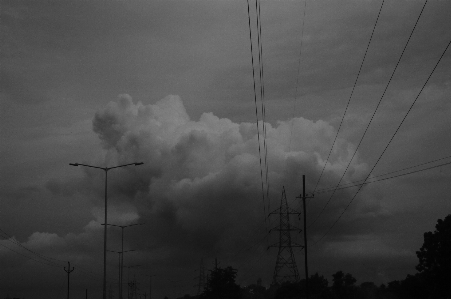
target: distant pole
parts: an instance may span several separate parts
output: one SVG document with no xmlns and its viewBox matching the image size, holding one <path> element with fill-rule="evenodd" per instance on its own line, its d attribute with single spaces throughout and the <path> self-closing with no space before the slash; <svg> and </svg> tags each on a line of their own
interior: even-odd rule
<svg viewBox="0 0 451 299">
<path fill-rule="evenodd" d="M 122 247 L 121 245 L 122 255 L 120 263 L 120 277 L 119 281 L 120 289 L 119 299 L 122 299 L 123 291 L 122 292 L 123 284 L 122 286 L 123 280 L 122 282 L 123 270 L 123 262 L 124 254 L 123 256 L 124 249 L 123 245 L 124 239 L 124 226 L 122 226 L 121 229 L 121 236 L 122 242 L 121 240 Z"/>
<path fill-rule="evenodd" d="M 121 255 L 123 254 L 123 250 L 122 252 L 118 252 L 119 261 L 118 265 L 119 263 L 119 276 L 118 280 L 119 288 L 119 299 L 121 299 L 122 295 L 121 297 L 121 286 L 122 288 L 121 283 Z"/>
<path fill-rule="evenodd" d="M 73 270 L 74 272 L 74 268 L 73 266 L 71 270 L 70 267 L 70 262 L 68 262 L 68 268 L 64 267 L 64 270 L 67 274 L 68 279 L 67 290 L 67 299 L 69 299 L 70 282 L 70 274 Z"/>
<path fill-rule="evenodd" d="M 104 257 L 103 262 L 104 260 L 103 269 L 104 274 L 103 281 L 103 299 L 106 299 L 106 260 L 107 240 L 107 227 L 105 224 L 104 229 Z M 104 223 L 107 223 L 107 179 L 108 169 L 106 168 L 104 169 L 105 173 L 105 193 L 104 191 L 105 199 L 104 219 Z"/>
<path fill-rule="evenodd" d="M 306 195 L 305 190 L 306 190 L 305 183 L 305 175 L 302 176 L 303 186 L 303 192 L 301 197 L 296 197 L 298 198 L 302 198 L 303 204 L 303 213 L 304 217 L 303 221 L 304 227 L 304 236 L 305 264 L 306 287 L 306 298 L 308 299 L 309 297 L 309 289 L 308 278 L 309 280 L 308 271 L 308 266 L 307 237 L 306 215 L 306 199 L 308 198 L 312 198 L 314 197 L 313 193 L 312 195 Z"/>
<path fill-rule="evenodd" d="M 123 285 L 123 269 L 124 261 L 123 263 L 124 258 L 124 254 L 123 253 L 131 251 L 135 251 L 136 250 L 132 250 L 124 251 L 124 228 L 139 225 L 143 225 L 146 223 L 137 223 L 135 224 L 125 225 L 105 224 L 111 226 L 120 227 L 121 229 L 121 246 L 122 250 L 121 251 L 122 255 L 120 259 L 120 263 L 119 268 L 120 266 L 119 283 L 119 299 L 122 299 Z M 104 224 L 103 224 L 101 225 L 106 225 Z M 114 251 L 113 251 L 111 252 L 116 252 Z"/>
<path fill-rule="evenodd" d="M 306 217 L 306 206 L 305 183 L 305 175 L 303 175 L 303 199 L 302 197 L 303 202 L 303 206 L 304 220 L 303 218 L 304 226 L 304 246 L 305 254 L 305 265 L 306 285 L 306 298 L 308 299 L 309 297 L 308 276 L 308 261 L 307 248 L 308 250 L 307 243 L 307 236 Z"/>
<path fill-rule="evenodd" d="M 149 299 L 151 299 L 151 293 L 152 287 L 151 289 L 152 281 L 151 277 L 156 275 L 150 275 L 152 274 L 148 275 L 144 274 L 144 276 L 148 276 L 149 278 Z"/>
</svg>

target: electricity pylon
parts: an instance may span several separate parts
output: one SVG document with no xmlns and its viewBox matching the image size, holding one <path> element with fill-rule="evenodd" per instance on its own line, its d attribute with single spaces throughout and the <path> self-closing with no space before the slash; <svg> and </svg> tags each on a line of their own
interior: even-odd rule
<svg viewBox="0 0 451 299">
<path fill-rule="evenodd" d="M 278 252 L 272 283 L 274 285 L 280 285 L 285 282 L 300 282 L 299 274 L 292 248 L 295 247 L 303 247 L 303 246 L 292 242 L 291 237 L 291 231 L 300 231 L 302 230 L 290 224 L 290 214 L 300 214 L 298 212 L 288 206 L 285 190 L 283 186 L 283 188 L 280 207 L 268 215 L 279 214 L 280 221 L 278 226 L 272 229 L 279 232 L 279 241 L 268 247 L 278 247 Z"/>
<path fill-rule="evenodd" d="M 128 299 L 138 299 L 138 285 L 135 277 L 134 276 L 133 280 L 128 282 L 129 291 L 128 292 Z"/>
<path fill-rule="evenodd" d="M 198 279 L 198 284 L 194 285 L 198 287 L 197 294 L 198 296 L 202 293 L 205 286 L 205 269 L 203 263 L 203 259 L 201 259 L 200 263 L 199 276 L 195 278 Z"/>
</svg>

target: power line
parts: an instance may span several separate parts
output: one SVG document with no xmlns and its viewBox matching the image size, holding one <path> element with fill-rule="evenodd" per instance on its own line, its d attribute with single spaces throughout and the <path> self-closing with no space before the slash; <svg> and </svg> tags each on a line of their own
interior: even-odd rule
<svg viewBox="0 0 451 299">
<path fill-rule="evenodd" d="M 250 46 L 251 56 L 252 72 L 253 84 L 254 100 L 256 120 L 257 134 L 258 149 L 259 157 L 260 172 L 261 186 L 262 193 L 263 211 L 265 219 L 265 223 L 266 229 L 268 225 L 267 223 L 265 198 L 264 183 L 263 176 L 262 155 L 261 151 L 260 132 L 259 123 L 258 110 L 257 97 L 255 73 L 254 60 L 253 42 L 252 35 L 252 30 L 250 12 L 250 7 L 249 0 L 247 0 L 248 24 L 249 30 Z M 260 77 L 261 75 L 261 68 L 260 70 Z M 259 50 L 259 56 L 260 54 L 260 48 Z M 264 120 L 263 123 L 264 126 Z"/>
<path fill-rule="evenodd" d="M 379 107 L 391 82 L 403 56 L 418 23 L 421 17 L 425 7 L 428 1 L 426 0 L 416 21 L 414 26 L 404 47 L 401 54 L 391 75 L 382 95 L 380 98 L 372 115 L 358 144 L 339 181 L 336 188 L 337 188 L 343 179 L 348 170 L 350 165 L 354 158 L 370 126 Z M 311 225 L 315 223 L 319 218 L 331 200 L 334 195 L 336 190 L 334 190 L 329 199 Z"/>
<path fill-rule="evenodd" d="M 268 154 L 267 134 L 266 123 L 266 117 L 265 94 L 264 74 L 263 51 L 262 27 L 261 12 L 261 8 L 260 1 L 256 0 L 256 11 L 258 6 L 257 20 L 257 24 L 259 35 L 258 34 L 259 52 L 259 60 L 261 73 L 260 79 L 261 93 L 262 115 L 263 124 L 264 148 L 264 161 L 265 165 L 266 193 L 266 198 L 268 202 L 268 211 L 270 210 L 269 187 L 270 186 L 269 181 L 269 171 L 268 158 L 267 160 Z"/>
<path fill-rule="evenodd" d="M 8 249 L 9 250 L 14 252 L 27 258 L 46 265 L 60 268 L 61 266 L 62 265 L 55 262 L 54 261 L 67 263 L 66 262 L 68 261 L 63 261 L 63 260 L 50 257 L 36 252 L 28 248 L 15 239 L 15 238 L 2 229 L 0 228 L 1 233 L 8 238 L 3 239 L 7 241 L 8 241 L 17 246 L 29 252 L 35 256 L 36 257 L 42 259 L 42 260 L 37 259 L 21 253 L 9 247 L 2 244 L 0 244 L 2 246 Z M 96 275 L 91 271 L 89 270 L 85 270 L 84 268 L 77 265 L 77 266 L 79 270 L 96 279 L 98 279 Z"/>
<path fill-rule="evenodd" d="M 382 0 L 382 2 L 374 25 L 372 31 L 370 38 L 368 43 L 361 63 L 359 69 L 358 73 L 348 100 L 336 134 L 334 140 L 327 157 L 315 187 L 313 192 L 314 194 L 316 190 L 326 167 L 336 141 L 341 128 L 350 103 L 352 97 L 354 93 L 356 86 L 366 58 L 372 39 L 381 13 L 384 3 L 385 0 Z"/>
<path fill-rule="evenodd" d="M 398 170 L 393 171 L 375 176 L 374 175 L 372 179 L 379 177 L 382 177 L 387 175 L 404 171 L 410 169 L 440 161 L 446 159 L 451 158 L 451 156 L 441 158 L 437 159 L 427 162 L 408 167 Z M 362 182 L 365 180 L 363 179 L 361 180 L 360 180 L 341 185 L 339 186 L 338 190 L 359 186 L 361 184 L 358 182 Z M 446 165 L 450 164 L 449 163 L 445 163 L 443 164 L 439 164 L 439 165 L 423 169 L 407 173 L 400 175 L 390 177 L 390 178 L 394 178 L 418 172 Z M 315 192 L 318 193 L 326 193 L 331 191 L 337 187 L 329 187 L 327 188 L 319 189 Z M 379 181 L 386 180 L 385 177 L 384 179 L 376 180 L 371 180 L 371 181 L 364 183 L 367 184 Z"/>
<path fill-rule="evenodd" d="M 388 177 L 386 178 L 380 178 L 382 179 L 368 181 L 362 180 L 360 180 L 364 182 L 360 183 L 356 183 L 352 185 L 344 186 L 337 189 L 338 190 L 340 190 L 354 187 L 358 187 L 364 185 L 381 181 L 383 181 L 400 177 L 420 172 L 440 167 L 445 166 L 451 164 L 451 162 L 446 162 L 448 163 L 445 163 L 433 166 L 418 170 L 405 173 Z M 332 191 L 330 190 L 325 190 L 321 191 L 317 191 L 317 193 L 324 193 Z"/>
<path fill-rule="evenodd" d="M 26 247 L 15 239 L 15 238 L 10 235 L 0 228 L 0 230 L 4 235 L 8 237 L 8 238 L 4 239 L 18 246 L 35 255 L 40 258 L 52 263 L 55 263 L 50 260 L 52 260 L 60 262 L 65 262 L 65 261 L 58 259 L 46 256 L 38 253 Z"/>
<path fill-rule="evenodd" d="M 432 76 L 440 62 L 444 56 L 449 47 L 451 43 L 451 39 L 432 70 L 424 84 L 406 113 L 404 117 L 399 125 L 393 134 L 390 140 L 368 174 L 364 181 L 359 187 L 357 191 L 352 198 L 348 204 L 336 220 L 328 230 L 314 245 L 321 241 L 330 231 L 341 218 L 346 211 L 354 200 L 375 168 L 379 162 L 397 133 L 413 107 L 419 97 Z M 444 164 L 451 164 L 451 162 Z M 429 168 L 435 168 L 434 166 Z M 424 10 L 424 5 L 423 8 Z"/>
<path fill-rule="evenodd" d="M 303 39 L 304 31 L 305 25 L 304 27 L 305 21 L 306 12 L 307 4 L 307 0 L 304 0 L 304 4 L 303 19 L 301 29 L 301 40 L 300 45 L 299 56 L 297 74 L 295 89 L 294 102 L 293 117 L 292 117 L 290 133 L 289 148 L 288 146 L 289 151 L 291 150 L 291 146 L 293 129 L 293 123 L 294 117 L 296 110 L 296 100 L 298 96 L 298 88 L 299 84 L 300 70 L 302 53 Z"/>
<path fill-rule="evenodd" d="M 265 180 L 266 186 L 266 199 L 268 202 L 268 212 L 270 208 L 269 191 L 269 180 L 268 176 L 269 172 L 268 159 L 267 161 L 268 152 L 267 141 L 266 118 L 265 96 L 264 75 L 263 50 L 262 30 L 261 11 L 261 6 L 259 0 L 255 0 L 256 21 L 257 31 L 258 60 L 259 66 L 260 92 L 261 113 L 262 119 L 262 125 L 264 161 Z"/>
<path fill-rule="evenodd" d="M 47 261 L 45 262 L 26 255 L 15 250 L 5 245 L 0 243 L 0 247 L 1 246 L 17 254 L 22 256 L 39 263 L 53 267 L 61 268 L 59 267 L 61 266 L 57 264 L 52 262 Z"/>
</svg>

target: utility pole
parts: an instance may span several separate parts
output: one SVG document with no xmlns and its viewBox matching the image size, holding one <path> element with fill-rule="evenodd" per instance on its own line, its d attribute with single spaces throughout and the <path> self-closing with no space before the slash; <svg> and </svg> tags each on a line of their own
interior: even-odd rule
<svg viewBox="0 0 451 299">
<path fill-rule="evenodd" d="M 306 298 L 308 299 L 309 297 L 309 291 L 308 278 L 309 280 L 308 272 L 308 268 L 307 241 L 307 237 L 306 216 L 306 199 L 310 198 L 314 198 L 314 194 L 308 195 L 306 195 L 305 190 L 306 190 L 305 183 L 305 175 L 302 176 L 303 186 L 303 191 L 302 196 L 296 198 L 301 198 L 303 202 L 303 213 L 304 217 L 303 221 L 304 227 L 304 241 L 305 261 L 305 265 L 306 285 Z"/>
<path fill-rule="evenodd" d="M 71 272 L 74 271 L 74 267 L 73 266 L 71 270 L 70 267 L 70 262 L 68 262 L 68 268 L 64 267 L 64 270 L 67 274 L 68 278 L 67 295 L 67 299 L 69 299 L 70 282 L 70 281 L 69 277 Z"/>
<path fill-rule="evenodd" d="M 293 247 L 303 247 L 292 242 L 291 237 L 291 231 L 301 231 L 300 229 L 290 224 L 289 215 L 292 214 L 298 214 L 300 213 L 288 207 L 285 189 L 283 188 L 280 206 L 279 208 L 269 214 L 270 215 L 275 214 L 279 214 L 279 226 L 273 229 L 279 231 L 279 242 L 268 247 L 278 247 L 278 252 L 275 269 L 274 271 L 272 285 L 280 285 L 285 282 L 290 281 L 299 282 L 299 274 L 292 248 Z"/>
</svg>

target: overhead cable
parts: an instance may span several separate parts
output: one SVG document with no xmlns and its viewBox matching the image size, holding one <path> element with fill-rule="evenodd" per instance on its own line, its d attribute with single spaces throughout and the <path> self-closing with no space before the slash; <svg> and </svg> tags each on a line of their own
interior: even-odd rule
<svg viewBox="0 0 451 299">
<path fill-rule="evenodd" d="M 295 87 L 294 101 L 293 114 L 292 121 L 291 119 L 290 133 L 289 148 L 288 146 L 289 151 L 291 150 L 291 146 L 293 129 L 293 125 L 296 109 L 296 100 L 298 96 L 298 91 L 300 75 L 300 71 L 302 52 L 303 40 L 304 32 L 304 28 L 306 13 L 307 4 L 307 0 L 304 0 L 303 21 L 302 19 L 301 34 L 300 45 L 299 56 L 297 74 L 296 82 Z"/>
<path fill-rule="evenodd" d="M 336 186 L 336 188 L 331 195 L 329 199 L 326 203 L 323 208 L 312 223 L 309 225 L 313 225 L 319 218 L 333 197 L 336 190 L 340 184 L 348 170 L 366 134 L 383 99 L 390 84 L 398 67 L 408 45 L 425 8 L 426 4 L 427 4 L 427 0 L 426 0 L 416 21 L 414 26 L 404 47 L 401 54 L 391 75 L 381 97 L 380 98 L 373 113 L 357 146 L 352 156 L 347 165 L 345 170 Z"/>
<path fill-rule="evenodd" d="M 263 176 L 263 170 L 261 153 L 260 132 L 258 112 L 257 96 L 256 85 L 255 73 L 253 47 L 252 30 L 250 12 L 250 7 L 249 0 L 247 0 L 248 25 L 249 29 L 250 46 L 251 56 L 252 72 L 253 84 L 254 100 L 256 120 L 257 132 L 258 151 L 259 155 L 260 174 L 261 184 L 262 196 L 264 219 L 267 230 L 267 222 L 265 198 L 265 192 Z"/>
<path fill-rule="evenodd" d="M 256 21 L 257 31 L 258 60 L 259 66 L 260 97 L 261 108 L 262 124 L 263 144 L 264 166 L 266 190 L 266 198 L 268 207 L 266 211 L 270 211 L 269 188 L 269 181 L 268 174 L 269 176 L 268 155 L 267 135 L 266 122 L 266 118 L 265 95 L 264 74 L 263 51 L 262 29 L 261 10 L 260 0 L 255 0 Z"/>
<path fill-rule="evenodd" d="M 356 86 L 366 58 L 372 39 L 379 19 L 384 3 L 385 0 L 382 0 L 375 23 L 373 27 L 371 35 L 364 54 L 362 61 L 360 65 L 359 70 L 348 100 L 342 117 L 331 147 L 323 167 L 319 177 L 315 186 L 313 194 L 314 193 L 315 193 L 323 174 L 326 167 L 335 144 L 346 114 L 352 97 L 354 93 Z"/>
<path fill-rule="evenodd" d="M 435 71 L 440 62 L 444 56 L 449 47 L 451 43 L 451 39 L 432 70 L 424 84 L 406 113 L 401 122 L 393 134 L 391 138 L 370 171 L 366 177 L 364 181 L 359 187 L 357 191 L 352 198 L 348 204 L 336 220 L 330 227 L 327 231 L 315 244 L 321 241 L 331 230 L 340 219 L 349 207 L 352 202 L 353 202 L 357 195 L 365 184 L 366 181 L 369 177 L 386 151 L 392 141 L 402 125 L 410 112 L 427 84 Z M 444 164 L 450 164 L 449 162 Z"/>
<path fill-rule="evenodd" d="M 393 171 L 375 176 L 371 177 L 371 181 L 364 183 L 367 184 L 379 181 L 385 180 L 387 179 L 373 180 L 373 179 L 386 176 L 390 174 L 401 172 L 410 169 L 415 168 L 443 160 L 451 158 L 451 156 L 441 158 L 437 159 L 427 162 L 408 167 L 398 170 Z M 364 182 L 364 179 L 356 181 L 345 184 L 340 185 L 338 189 L 337 190 L 345 189 L 347 188 L 359 186 L 361 183 L 359 182 Z M 442 166 L 449 164 L 450 163 L 443 163 L 445 164 L 440 164 L 436 166 L 426 168 L 415 171 L 410 172 L 403 174 L 390 177 L 391 178 L 393 178 L 422 171 Z M 318 189 L 315 194 L 321 193 L 325 193 L 330 192 L 337 187 L 327 187 L 329 188 Z"/>
<path fill-rule="evenodd" d="M 421 169 L 401 174 L 375 180 L 365 181 L 367 180 L 361 180 L 364 182 L 360 183 L 356 182 L 356 183 L 345 185 L 337 189 L 340 190 L 354 187 L 358 187 L 376 182 L 388 180 L 416 173 L 432 169 L 444 166 L 449 165 L 451 164 L 451 162 L 447 162 L 441 164 Z M 332 190 L 328 189 L 330 190 L 324 189 L 326 190 L 318 190 L 317 193 L 326 193 L 332 191 Z"/>
</svg>

